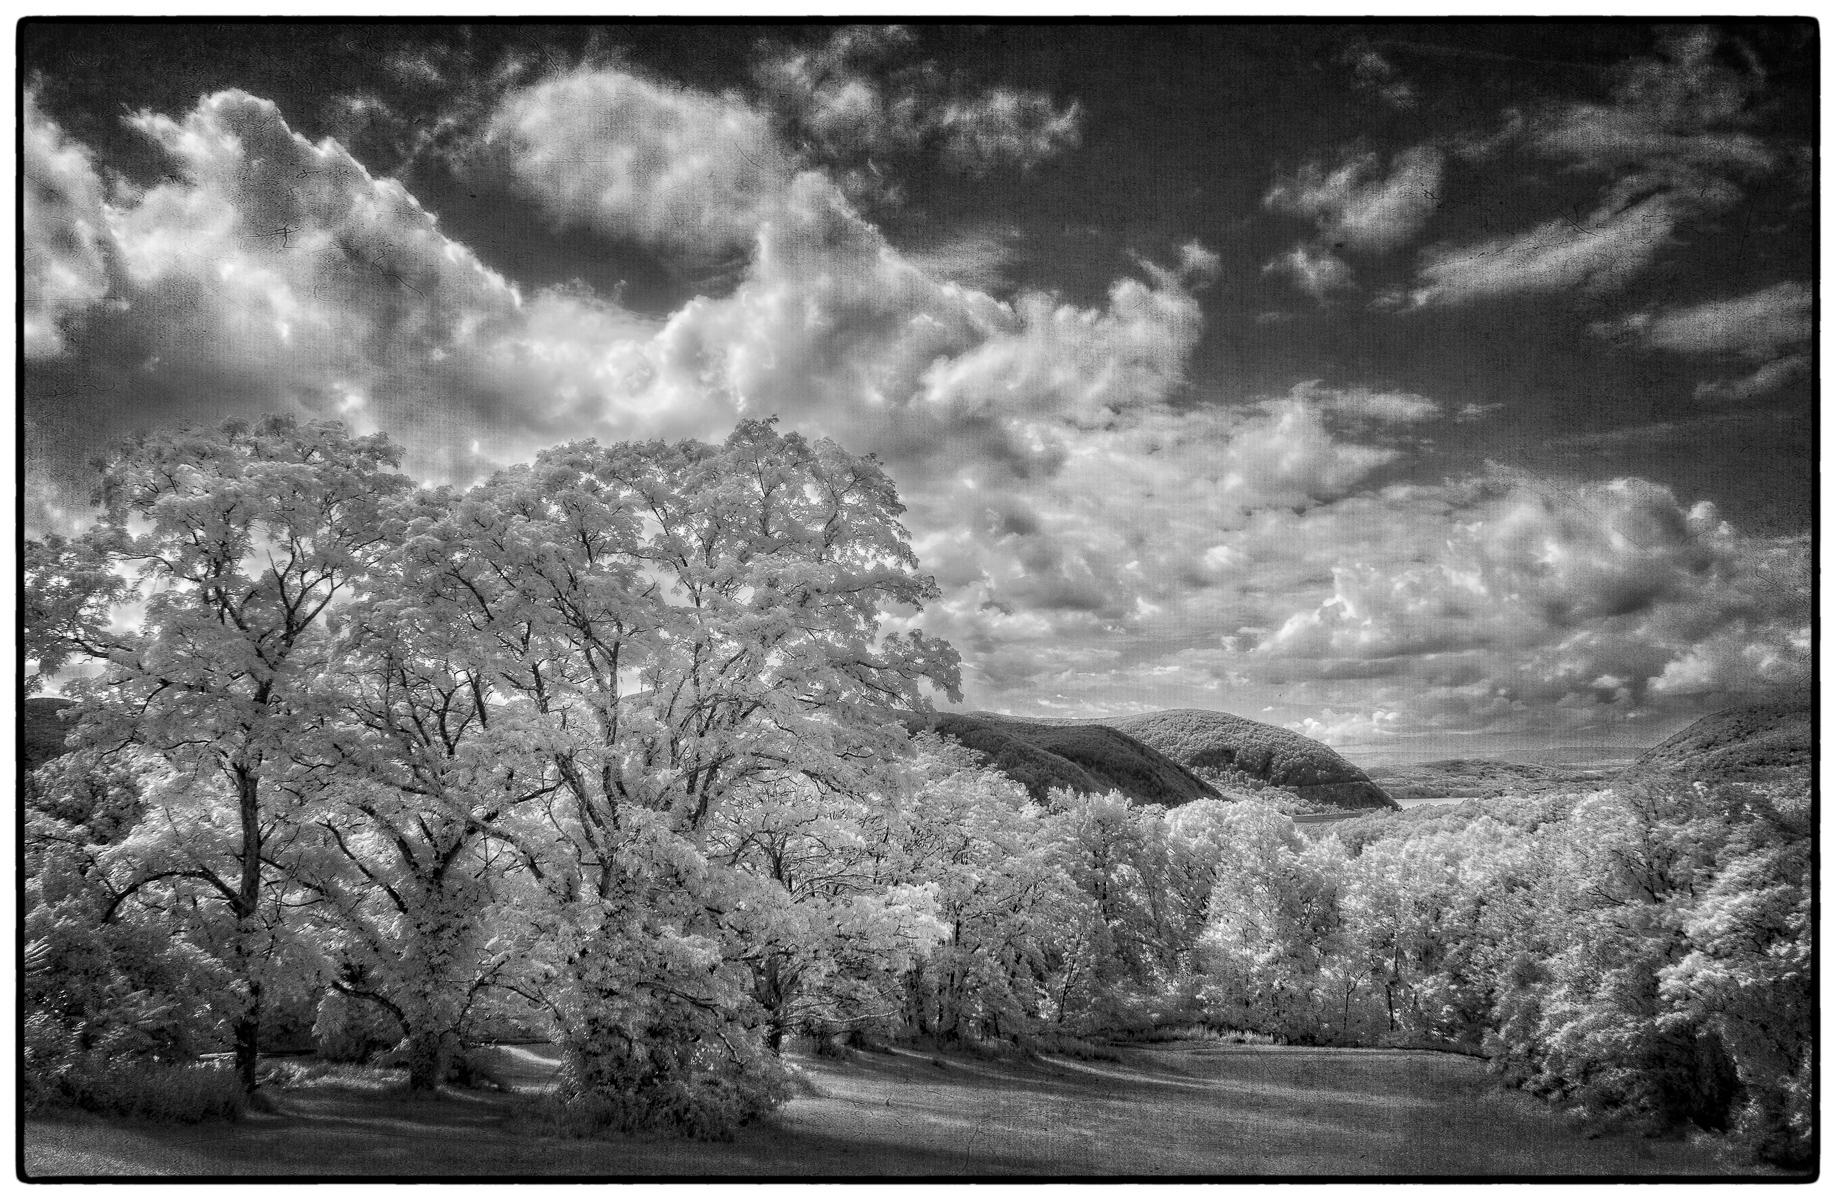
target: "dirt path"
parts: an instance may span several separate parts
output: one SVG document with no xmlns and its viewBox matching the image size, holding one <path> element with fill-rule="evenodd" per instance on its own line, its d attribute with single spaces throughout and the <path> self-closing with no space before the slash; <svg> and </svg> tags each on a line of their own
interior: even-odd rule
<svg viewBox="0 0 1836 1200">
<path fill-rule="evenodd" d="M 308 1085 L 280 1093 L 280 1111 L 232 1123 L 175 1128 L 74 1117 L 26 1122 L 25 1165 L 29 1177 L 111 1174 L 390 1175 L 1143 1175 L 1320 1176 L 1712 1174 L 1729 1170 L 1697 1147 L 1631 1138 L 1587 1139 L 1530 1097 L 1502 1091 L 1475 1060 L 1420 1052 L 1199 1046 L 1123 1050 L 1120 1063 L 1059 1060 L 1019 1064 L 902 1051 L 858 1055 L 848 1064 L 799 1057 L 800 1094 L 764 1123 L 721 1145 L 623 1137 L 592 1141 L 561 1140 L 528 1134 L 527 1097 L 455 1093 L 436 1101 L 410 1103 L 386 1090 Z M 553 1056 L 527 1047 L 518 1051 L 518 1085 L 539 1083 Z"/>
</svg>

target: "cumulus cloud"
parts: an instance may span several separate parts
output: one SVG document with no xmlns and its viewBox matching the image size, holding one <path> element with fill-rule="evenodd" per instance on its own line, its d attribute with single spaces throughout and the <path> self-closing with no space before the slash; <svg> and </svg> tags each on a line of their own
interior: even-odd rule
<svg viewBox="0 0 1836 1200">
<path fill-rule="evenodd" d="M 1278 180 L 1264 197 L 1264 207 L 1314 221 L 1322 243 L 1334 250 L 1383 254 L 1403 246 L 1419 232 L 1437 205 L 1444 158 L 1439 150 L 1430 146 L 1416 146 L 1396 154 L 1386 168 L 1376 153 L 1348 154 L 1330 167 L 1319 161 L 1306 163 L 1293 177 Z"/>
<path fill-rule="evenodd" d="M 65 326 L 102 300 L 108 292 L 106 249 L 108 238 L 101 183 L 88 150 L 67 138 L 61 128 L 41 111 L 30 90 L 24 95 L 22 244 L 21 248 L 25 304 L 22 316 L 24 354 L 30 359 L 57 357 L 66 350 Z"/>
<path fill-rule="evenodd" d="M 1195 244 L 1144 262 L 1093 304 L 1030 288 L 999 295 L 925 257 L 901 253 L 830 174 L 790 170 L 756 218 L 741 279 L 728 294 L 697 298 L 663 320 L 641 317 L 583 287 L 529 291 L 488 268 L 397 183 L 373 176 L 337 142 L 302 138 L 267 100 L 225 91 L 181 115 L 137 114 L 133 125 L 170 159 L 169 178 L 142 190 L 67 186 L 68 216 L 96 230 L 107 301 L 60 325 L 65 343 L 27 365 L 33 380 L 64 371 L 80 381 L 63 409 L 35 407 L 30 453 L 91 445 L 99 430 L 281 409 L 333 415 L 406 441 L 416 474 L 458 482 L 565 437 L 720 437 L 740 414 L 766 416 L 881 456 L 899 482 L 916 548 L 946 593 L 919 621 L 965 651 L 973 702 L 1008 708 L 1155 706 L 1153 688 L 1286 686 L 1292 698 L 1345 714 L 1340 681 L 1362 679 L 1389 725 L 1512 719 L 1533 701 L 1684 702 L 1700 686 L 1752 686 L 1778 672 L 1763 652 L 1688 655 L 1718 635 L 1788 654 L 1807 602 L 1790 566 L 1807 548 L 1741 539 L 1711 511 L 1639 482 L 1548 488 L 1520 475 L 1434 486 L 1382 482 L 1413 453 L 1409 438 L 1443 406 L 1407 391 L 1308 381 L 1275 398 L 1233 402 L 1188 394 L 1185 374 L 1203 328 L 1202 289 L 1219 274 L 1218 258 Z M 28 172 L 89 158 L 66 138 L 28 138 Z M 34 496 L 35 512 L 58 515 L 78 481 L 62 494 Z M 51 416 L 74 432 L 56 446 Z M 1145 681 L 1120 700 L 1119 677 Z"/>
<path fill-rule="evenodd" d="M 1216 275 L 1217 259 L 1198 245 L 1113 286 L 1108 304 L 1086 309 L 1033 290 L 1002 300 L 899 254 L 823 174 L 793 175 L 751 235 L 751 257 L 738 287 L 727 296 L 698 298 L 664 321 L 644 319 L 582 288 L 525 292 L 440 232 L 435 218 L 395 182 L 374 178 L 334 140 L 313 144 L 292 131 L 273 104 L 240 92 L 223 92 L 180 117 L 140 113 L 132 123 L 170 157 L 173 178 L 106 210 L 91 186 L 73 217 L 107 234 L 120 303 L 74 370 L 86 372 L 85 415 L 47 413 L 33 451 L 71 464 L 98 433 L 134 424 L 214 419 L 228 412 L 278 409 L 327 413 L 404 438 L 418 472 L 459 481 L 561 436 L 720 436 L 738 414 L 774 415 L 903 463 L 953 459 L 1000 478 L 1048 474 L 1063 461 L 1068 437 L 1130 409 L 1163 404 L 1177 391 L 1202 324 L 1195 291 Z M 40 175 L 81 155 L 47 136 L 32 144 L 31 170 Z"/>
<path fill-rule="evenodd" d="M 1685 505 L 1666 487 L 1635 478 L 1563 485 L 1502 469 L 1484 478 L 1429 489 L 1389 489 L 1387 529 L 1368 527 L 1369 548 L 1347 543 L 1347 524 L 1328 508 L 1293 519 L 1314 542 L 1306 554 L 1329 570 L 1319 601 L 1292 609 L 1251 642 L 1266 674 L 1308 686 L 1343 676 L 1346 667 L 1379 678 L 1395 665 L 1395 710 L 1408 713 L 1392 731 L 1463 722 L 1479 728 L 1515 714 L 1563 704 L 1573 713 L 1669 702 L 1692 694 L 1753 694 L 1802 682 L 1808 663 L 1808 545 L 1801 539 L 1753 539 L 1738 534 L 1705 502 Z M 1284 542 L 1264 537 L 1248 548 L 1249 557 L 1284 554 Z"/>
<path fill-rule="evenodd" d="M 39 377 L 56 379 L 58 398 L 35 405 L 27 450 L 35 471 L 82 484 L 77 466 L 98 438 L 147 425 L 215 420 L 232 413 L 279 411 L 341 416 L 361 428 L 384 428 L 410 445 L 415 468 L 433 477 L 465 479 L 488 463 L 475 442 L 507 455 L 554 439 L 600 411 L 602 391 L 638 368 L 625 348 L 658 324 L 564 292 L 527 295 L 439 231 L 434 217 L 395 181 L 376 178 L 334 141 L 313 144 L 291 130 L 272 102 L 231 90 L 206 98 L 181 118 L 140 112 L 129 123 L 169 158 L 170 178 L 104 206 L 93 192 L 73 220 L 105 232 L 110 302 L 92 315 L 80 337 L 39 368 Z M 37 170 L 40 147 L 28 146 L 28 170 Z"/>
<path fill-rule="evenodd" d="M 591 227 L 608 236 L 634 239 L 654 246 L 705 253 L 749 245 L 759 226 L 779 211 L 794 171 L 764 114 L 741 101 L 650 81 L 617 69 L 587 69 L 548 79 L 503 97 L 480 138 L 484 155 L 501 166 L 542 209 L 560 222 Z"/>
</svg>

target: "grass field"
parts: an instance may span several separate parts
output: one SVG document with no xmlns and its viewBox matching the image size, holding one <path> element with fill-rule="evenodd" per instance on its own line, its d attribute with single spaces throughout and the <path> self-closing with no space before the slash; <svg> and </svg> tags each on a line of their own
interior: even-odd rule
<svg viewBox="0 0 1836 1200">
<path fill-rule="evenodd" d="M 405 1101 L 388 1076 L 318 1080 L 279 1091 L 277 1111 L 228 1124 L 161 1126 L 70 1116 L 29 1119 L 25 1127 L 24 1166 L 28 1178 L 107 1175 L 742 1175 L 1134 1175 L 1333 1176 L 1713 1174 L 1732 1171 L 1701 1146 L 1620 1136 L 1591 1138 L 1529 1096 L 1501 1089 L 1475 1060 L 1423 1052 L 1336 1050 L 1178 1043 L 1118 1051 L 1119 1062 L 1053 1058 L 1017 1063 L 904 1050 L 858 1054 L 848 1063 L 796 1056 L 800 1094 L 765 1122 L 718 1144 L 624 1137 L 581 1142 L 544 1136 L 529 1118 L 530 1093 L 541 1088 L 554 1060 L 544 1048 L 518 1048 L 512 1094 L 452 1092 L 435 1101 Z"/>
</svg>

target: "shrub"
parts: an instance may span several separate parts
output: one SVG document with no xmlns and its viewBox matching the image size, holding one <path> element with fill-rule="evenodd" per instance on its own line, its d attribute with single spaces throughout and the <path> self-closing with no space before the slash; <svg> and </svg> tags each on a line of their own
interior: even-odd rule
<svg viewBox="0 0 1836 1200">
<path fill-rule="evenodd" d="M 517 1124 L 546 1137 L 587 1138 L 613 1133 L 657 1133 L 708 1141 L 730 1141 L 737 1129 L 761 1117 L 783 1100 L 788 1089 L 781 1080 L 768 1087 L 748 1086 L 728 1078 L 704 1078 L 696 1080 L 670 1080 L 636 1093 L 589 1092 L 582 1094 L 542 1097 Z"/>
<path fill-rule="evenodd" d="M 234 1070 L 226 1063 L 175 1063 L 91 1053 L 78 1058 L 59 1078 L 58 1089 L 64 1103 L 100 1114 L 174 1123 L 195 1123 L 214 1118 L 235 1119 L 243 1112 L 244 1096 Z"/>
<path fill-rule="evenodd" d="M 327 1062 L 364 1063 L 394 1046 L 404 1034 L 399 1023 L 384 1007 L 372 1002 L 351 997 L 334 989 L 327 991 L 320 1001 L 312 1031 L 312 1038 L 317 1054 Z"/>
</svg>

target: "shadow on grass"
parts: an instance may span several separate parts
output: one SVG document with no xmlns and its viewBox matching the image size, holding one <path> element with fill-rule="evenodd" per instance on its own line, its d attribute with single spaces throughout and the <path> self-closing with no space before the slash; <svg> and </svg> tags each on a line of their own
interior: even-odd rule
<svg viewBox="0 0 1836 1200">
<path fill-rule="evenodd" d="M 1041 1058 L 1003 1059 L 911 1049 L 856 1053 L 844 1062 L 794 1055 L 799 1097 L 725 1144 L 623 1135 L 581 1140 L 540 1136 L 529 1131 L 530 1114 L 557 1061 L 551 1050 L 531 1047 L 510 1055 L 516 1094 L 452 1091 L 417 1099 L 372 1079 L 321 1078 L 279 1091 L 275 1110 L 228 1124 L 172 1127 L 73 1115 L 27 1121 L 25 1163 L 29 1177 L 77 1175 L 279 1175 L 644 1177 L 649 1176 L 939 1176 L 1145 1174 L 1262 1176 L 1714 1173 L 1725 1170 L 1698 1147 L 1585 1139 L 1527 1097 L 1505 1094 L 1473 1061 L 1431 1054 L 1313 1051 L 1194 1054 L 1162 1050 L 1125 1050 L 1120 1064 Z"/>
</svg>

